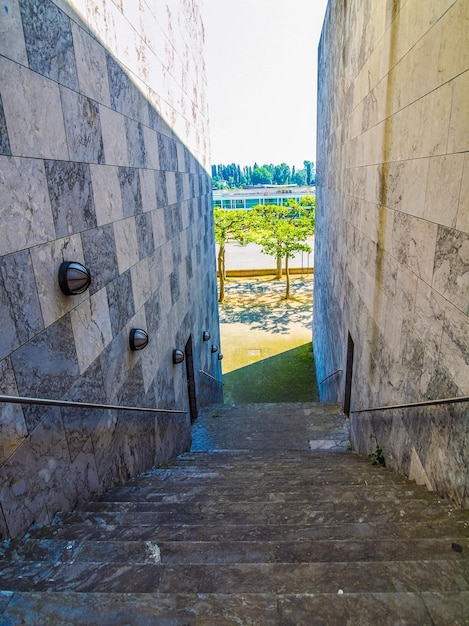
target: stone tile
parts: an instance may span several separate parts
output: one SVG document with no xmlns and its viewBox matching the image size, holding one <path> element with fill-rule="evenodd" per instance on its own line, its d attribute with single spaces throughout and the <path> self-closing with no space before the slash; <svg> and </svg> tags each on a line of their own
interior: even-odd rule
<svg viewBox="0 0 469 626">
<path fill-rule="evenodd" d="M 9 304 L 10 311 L 14 318 L 14 324 L 19 342 L 25 343 L 44 328 L 31 259 L 29 251 L 25 250 L 0 258 L 0 275 L 3 280 L 3 288 Z M 26 301 L 27 306 L 23 305 Z"/>
<path fill-rule="evenodd" d="M 0 157 L 1 172 L 0 199 L 0 220 L 2 224 L 2 236 L 0 240 L 0 255 L 6 255 L 55 238 L 55 231 L 44 168 L 42 161 L 31 159 L 22 159 L 10 157 Z"/>
<path fill-rule="evenodd" d="M 441 82 L 448 81 L 452 78 L 461 74 L 466 71 L 469 66 L 469 53 L 465 46 L 461 46 L 460 43 L 465 41 L 466 33 L 466 26 L 469 19 L 469 9 L 465 1 L 453 2 L 450 8 L 442 17 L 441 37 L 439 41 L 439 50 L 438 67 L 439 77 Z M 442 7 L 444 11 L 447 0 L 446 0 Z M 438 7 L 440 3 L 436 3 Z"/>
<path fill-rule="evenodd" d="M 0 22 L 0 54 L 27 67 L 28 62 L 21 19 L 21 14 L 19 6 L 19 0 L 10 0 L 7 6 L 5 4 L 2 12 L 2 18 Z"/>
<path fill-rule="evenodd" d="M 421 119 L 421 130 L 419 143 L 416 156 L 423 157 L 445 154 L 447 150 L 449 123 L 451 113 L 452 91 L 452 84 L 446 84 L 428 94 L 422 98 Z"/>
<path fill-rule="evenodd" d="M 78 89 L 78 83 L 71 25 L 70 19 L 52 3 L 44 3 L 39 0 L 33 0 L 27 3 L 20 3 L 24 35 L 30 68 L 35 71 L 61 84 L 76 90 Z M 53 49 L 55 54 L 50 54 Z"/>
<path fill-rule="evenodd" d="M 137 214 L 142 213 L 143 208 L 142 203 L 142 197 L 139 170 L 133 167 L 118 167 L 118 177 L 120 185 L 124 217 L 130 217 Z"/>
<path fill-rule="evenodd" d="M 460 193 L 458 214 L 456 228 L 469 234 L 469 154 L 465 155 L 464 165 L 461 183 L 461 189 Z"/>
<path fill-rule="evenodd" d="M 144 212 L 152 211 L 156 209 L 157 205 L 155 182 L 155 174 L 153 170 L 145 169 L 140 169 L 140 178 L 142 201 L 142 207 Z"/>
<path fill-rule="evenodd" d="M 428 285 L 422 281 L 418 280 L 417 285 L 415 304 L 416 332 L 427 345 L 427 349 L 433 353 L 438 354 L 440 347 L 445 313 L 446 301 L 435 291 Z"/>
<path fill-rule="evenodd" d="M 469 234 L 439 226 L 437 236 L 432 286 L 451 303 L 467 315 L 469 314 Z"/>
<path fill-rule="evenodd" d="M 110 282 L 117 278 L 119 274 L 116 246 L 114 235 L 114 230 L 111 223 L 101 227 L 85 231 L 81 235 L 85 265 L 89 270 L 91 274 L 92 280 L 89 290 L 91 294 L 95 293 L 103 288 Z"/>
<path fill-rule="evenodd" d="M 154 252 L 153 225 L 151 213 L 144 213 L 136 216 L 135 220 L 138 237 L 139 256 L 140 260 L 150 257 Z"/>
<path fill-rule="evenodd" d="M 106 290 L 101 289 L 71 311 L 71 320 L 75 342 L 75 346 L 80 374 L 82 374 L 101 353 L 105 346 L 109 344 L 112 339 L 112 332 Z"/>
<path fill-rule="evenodd" d="M 158 169 L 155 173 L 155 181 L 157 204 L 157 208 L 164 208 L 168 205 L 168 201 L 166 179 L 166 172 Z"/>
<path fill-rule="evenodd" d="M 88 165 L 81 163 L 54 161 L 46 161 L 45 166 L 51 204 L 57 236 L 61 237 L 68 236 L 81 231 L 96 227 L 96 220 L 90 170 Z"/>
<path fill-rule="evenodd" d="M 464 591 L 446 594 L 426 592 L 420 594 L 429 612 L 433 624 L 441 624 L 450 623 L 456 626 L 463 626 L 467 621 L 469 601 L 469 592 Z"/>
<path fill-rule="evenodd" d="M 131 217 L 113 224 L 119 272 L 122 273 L 138 262 L 139 258 L 138 242 L 136 229 L 135 218 Z"/>
<path fill-rule="evenodd" d="M 6 59 L 0 57 L 0 94 L 2 98 L 11 151 L 14 155 L 68 160 L 67 148 L 59 88 L 57 84 Z"/>
<path fill-rule="evenodd" d="M 118 168 L 113 166 L 104 166 L 91 164 L 90 168 L 96 216 L 98 226 L 111 223 L 119 220 L 123 218 L 122 197 L 118 176 Z"/>
<path fill-rule="evenodd" d="M 134 303 L 136 311 L 143 307 L 151 294 L 151 287 L 149 271 L 149 264 L 148 259 L 144 259 L 132 267 L 130 271 L 131 272 L 133 296 Z"/>
<path fill-rule="evenodd" d="M 434 222 L 453 228 L 456 226 L 458 211 L 461 182 L 464 160 L 464 154 L 453 154 L 434 157 L 429 160 L 428 178 L 425 199 L 425 207 L 424 214 L 425 218 Z"/>
<path fill-rule="evenodd" d="M 146 154 L 143 128 L 142 124 L 128 118 L 125 118 L 125 123 L 129 166 L 137 168 L 142 168 L 146 167 Z"/>
<path fill-rule="evenodd" d="M 151 128 L 146 127 L 148 126 L 143 126 L 143 133 L 145 146 L 145 150 L 147 166 L 152 169 L 160 169 L 160 164 L 158 148 L 158 141 L 157 132 Z"/>
<path fill-rule="evenodd" d="M 70 318 L 64 317 L 25 344 L 12 354 L 12 363 L 19 394 L 32 397 L 39 397 L 60 398 L 73 384 L 79 373 Z M 25 418 L 29 429 L 35 426 L 41 414 L 39 407 L 24 407 Z"/>
<path fill-rule="evenodd" d="M 467 369 L 469 362 L 469 321 L 468 316 L 455 307 L 448 303 L 446 307 L 444 325 L 440 353 L 440 359 L 441 363 L 449 374 L 452 380 L 459 388 L 461 393 L 466 395 L 469 394 L 469 382 L 467 379 Z"/>
<path fill-rule="evenodd" d="M 437 225 L 418 218 L 414 218 L 407 215 L 397 213 L 394 218 L 392 238 L 392 253 L 400 263 L 404 264 L 408 269 L 429 284 L 431 284 L 437 239 L 438 229 Z"/>
<path fill-rule="evenodd" d="M 35 430 L 3 467 L 0 472 L 2 478 L 0 491 L 2 499 L 2 506 L 10 533 L 14 536 L 25 531 L 32 521 L 44 518 L 44 510 L 49 520 L 56 511 L 69 507 L 75 496 L 67 485 L 67 478 L 69 470 L 69 457 L 61 421 L 60 411 L 57 407 Z M 18 502 L 23 502 L 27 506 L 18 506 Z"/>
<path fill-rule="evenodd" d="M 7 129 L 6 124 L 1 97 L 0 98 L 0 155 L 5 155 L 10 156 L 11 152 Z"/>
<path fill-rule="evenodd" d="M 454 152 L 467 151 L 469 147 L 469 131 L 467 127 L 467 120 L 469 116 L 469 104 L 467 96 L 469 89 L 469 70 L 466 70 L 463 74 L 454 80 L 450 127 L 449 129 L 448 152 Z"/>
<path fill-rule="evenodd" d="M 14 313 L 11 309 L 10 303 L 6 289 L 5 289 L 2 277 L 0 275 L 0 317 L 4 326 L 3 331 L 0 336 L 0 359 L 3 359 L 13 352 L 21 344 L 17 335 Z"/>
<path fill-rule="evenodd" d="M 166 236 L 164 211 L 163 207 L 151 212 L 152 219 L 154 244 L 156 250 L 162 246 L 166 241 Z"/>
<path fill-rule="evenodd" d="M 110 98 L 105 51 L 101 45 L 83 29 L 72 23 L 72 30 L 74 47 L 77 66 L 77 72 L 80 92 L 99 103 L 110 107 Z"/>
<path fill-rule="evenodd" d="M 104 150 L 99 113 L 100 109 L 96 102 L 67 88 L 61 88 L 61 95 L 66 134 L 70 160 L 86 163 L 104 163 Z"/>
<path fill-rule="evenodd" d="M 28 433 L 21 406 L 22 405 L 3 403 L 0 406 L 0 440 L 2 443 L 0 450 L 0 466 L 4 463 L 24 440 Z M 18 391 L 16 385 L 10 359 L 5 359 L 0 362 L 0 393 L 8 395 L 18 395 Z"/>
<path fill-rule="evenodd" d="M 107 66 L 111 101 L 111 105 L 114 110 L 131 119 L 144 122 L 148 120 L 148 107 L 145 107 L 146 116 L 141 106 L 143 98 L 130 78 L 116 60 L 109 54 L 107 54 Z"/>
<path fill-rule="evenodd" d="M 84 264 L 84 259 L 80 235 L 73 235 L 31 248 L 30 252 L 44 325 L 49 326 L 79 303 L 85 300 L 89 295 L 88 291 L 72 297 L 66 296 L 61 292 L 58 281 L 58 272 L 62 261 L 77 261 Z"/>
<path fill-rule="evenodd" d="M 133 299 L 132 282 L 130 270 L 124 273 L 119 275 L 117 279 L 108 284 L 107 289 L 107 293 L 112 331 L 114 337 L 118 335 L 135 313 L 135 307 Z"/>
<path fill-rule="evenodd" d="M 120 114 L 104 106 L 99 106 L 105 158 L 106 165 L 128 166 L 128 158 L 127 143 L 124 117 Z"/>
</svg>

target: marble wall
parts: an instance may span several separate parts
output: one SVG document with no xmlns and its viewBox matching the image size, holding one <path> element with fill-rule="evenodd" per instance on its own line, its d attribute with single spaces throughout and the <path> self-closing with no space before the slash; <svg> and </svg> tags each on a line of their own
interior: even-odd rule
<svg viewBox="0 0 469 626">
<path fill-rule="evenodd" d="M 352 411 L 370 407 L 469 395 L 469 49 L 467 42 L 469 3 L 464 0 L 442 0 L 435 2 L 400 0 L 330 0 L 319 47 L 319 75 L 314 342 L 319 381 L 338 372 L 319 386 L 322 400 L 344 400 L 348 334 L 354 345 L 351 393 L 351 431 L 353 448 L 363 454 L 371 453 L 379 441 L 389 465 L 464 505 L 469 506 L 469 461 L 468 457 L 469 403 L 443 407 L 359 414 Z"/>
<path fill-rule="evenodd" d="M 221 379 L 220 363 L 210 350 L 211 342 L 220 345 L 208 147 L 206 89 L 203 56 L 203 28 L 195 0 L 171 0 L 155 3 L 114 0 L 5 0 L 0 7 L 0 314 L 0 394 L 182 410 L 184 414 L 157 414 L 0 404 L 0 531 L 3 536 L 18 536 L 32 523 L 46 523 L 59 510 L 67 510 L 92 494 L 189 448 L 191 433 L 186 365 L 172 365 L 172 349 L 183 349 L 191 338 L 197 402 L 219 401 L 221 385 L 199 372 L 203 370 Z M 88 266 L 92 276 L 91 287 L 82 295 L 64 296 L 58 287 L 57 270 L 63 260 L 76 260 Z M 138 352 L 129 351 L 129 330 L 134 327 L 146 329 L 150 338 L 148 347 Z M 202 341 L 203 330 L 211 333 L 213 341 Z"/>
</svg>

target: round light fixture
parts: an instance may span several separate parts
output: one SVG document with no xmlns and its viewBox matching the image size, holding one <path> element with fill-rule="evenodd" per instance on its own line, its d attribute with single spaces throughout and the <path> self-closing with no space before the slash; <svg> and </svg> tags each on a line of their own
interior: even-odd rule
<svg viewBox="0 0 469 626">
<path fill-rule="evenodd" d="M 129 335 L 129 344 L 132 351 L 142 350 L 147 346 L 149 339 L 148 334 L 143 329 L 131 328 Z"/>
<path fill-rule="evenodd" d="M 213 344 L 211 348 L 211 352 L 214 353 L 218 352 L 218 346 L 217 346 Z"/>
<path fill-rule="evenodd" d="M 178 364 L 183 362 L 185 357 L 183 350 L 175 349 L 173 351 L 173 364 Z"/>
<path fill-rule="evenodd" d="M 203 341 L 207 341 L 210 340 L 211 337 L 210 332 L 206 331 L 204 331 L 203 334 Z"/>
<path fill-rule="evenodd" d="M 218 355 L 218 360 L 222 360 L 223 359 L 223 355 L 224 354 L 220 353 Z"/>
<path fill-rule="evenodd" d="M 91 282 L 91 275 L 89 271 L 85 266 L 77 262 L 65 261 L 60 265 L 58 277 L 59 285 L 62 292 L 66 295 L 75 295 L 83 293 L 89 286 Z"/>
</svg>

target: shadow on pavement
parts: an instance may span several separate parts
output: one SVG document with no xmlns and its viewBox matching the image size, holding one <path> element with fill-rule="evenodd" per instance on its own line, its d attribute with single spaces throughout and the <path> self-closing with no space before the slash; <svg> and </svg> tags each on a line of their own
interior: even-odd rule
<svg viewBox="0 0 469 626">
<path fill-rule="evenodd" d="M 225 404 L 276 402 L 314 402 L 319 401 L 319 396 L 314 364 L 314 360 L 311 343 L 306 343 L 290 350 L 232 371 L 223 376 Z"/>
</svg>

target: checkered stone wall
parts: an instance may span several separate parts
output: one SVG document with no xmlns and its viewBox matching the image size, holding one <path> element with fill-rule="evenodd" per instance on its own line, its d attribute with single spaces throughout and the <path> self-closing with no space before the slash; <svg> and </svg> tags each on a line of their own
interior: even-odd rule
<svg viewBox="0 0 469 626">
<path fill-rule="evenodd" d="M 216 276 L 208 153 L 202 26 L 197 3 L 190 0 L 156 3 L 83 0 L 5 0 L 0 8 L 0 279 L 0 393 L 4 394 L 120 405 L 189 410 L 186 366 L 172 364 L 172 351 L 192 340 L 196 391 L 199 404 L 220 400 L 221 386 L 199 371 L 221 378 L 220 364 L 201 335 L 207 329 L 219 346 Z M 57 511 L 69 509 L 92 494 L 188 449 L 191 438 L 190 414 L 155 414 L 0 404 L 0 532 L 5 536 L 21 534 L 32 523 L 48 522 Z M 81 295 L 64 296 L 58 287 L 57 270 L 64 259 L 81 262 L 92 272 L 91 288 Z M 147 329 L 150 344 L 140 352 L 129 351 L 129 330 L 134 327 Z"/>
</svg>

